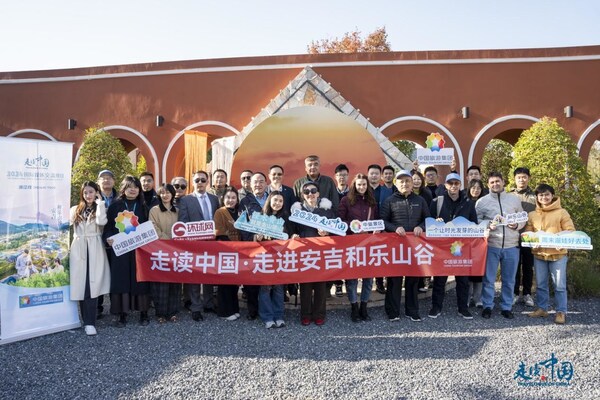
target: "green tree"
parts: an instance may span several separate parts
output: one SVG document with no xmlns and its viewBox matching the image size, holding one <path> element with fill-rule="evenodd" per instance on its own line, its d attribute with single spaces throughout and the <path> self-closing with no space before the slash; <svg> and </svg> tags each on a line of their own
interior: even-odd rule
<svg viewBox="0 0 600 400">
<path fill-rule="evenodd" d="M 137 161 L 136 170 L 136 176 L 139 177 L 142 173 L 147 171 L 147 164 L 146 160 L 144 156 L 140 154 Z"/>
<path fill-rule="evenodd" d="M 133 166 L 123 146 L 119 140 L 103 130 L 101 126 L 95 126 L 86 130 L 81 150 L 78 159 L 74 164 L 72 174 L 72 192 L 71 200 L 72 204 L 77 204 L 79 200 L 79 193 L 82 183 L 89 180 L 96 181 L 98 173 L 104 169 L 110 169 L 114 174 L 117 187 L 125 175 L 135 173 Z"/>
<path fill-rule="evenodd" d="M 407 157 L 412 161 L 416 158 L 416 154 L 415 153 L 416 149 L 416 145 L 414 142 L 406 140 L 396 140 L 398 141 L 393 141 L 392 144 L 396 147 Z"/>
<path fill-rule="evenodd" d="M 530 185 L 533 189 L 540 183 L 546 183 L 554 187 L 557 195 L 561 197 L 561 204 L 570 214 L 577 229 L 585 232 L 592 237 L 592 242 L 597 250 L 600 238 L 600 219 L 597 205 L 594 199 L 594 190 L 590 176 L 583 161 L 578 155 L 577 148 L 568 132 L 557 123 L 555 119 L 544 117 L 530 128 L 522 133 L 514 148 L 514 158 L 511 165 L 512 169 L 521 166 L 528 167 L 531 172 L 531 180 Z M 598 260 L 597 256 L 593 256 L 592 260 Z M 511 184 L 513 179 L 511 175 Z"/>
<path fill-rule="evenodd" d="M 489 173 L 494 171 L 501 172 L 505 182 L 509 182 L 507 178 L 510 176 L 511 166 L 511 161 L 513 153 L 513 147 L 506 141 L 498 139 L 492 139 L 485 148 L 481 163 L 481 168 L 484 182 L 486 182 Z"/>
<path fill-rule="evenodd" d="M 351 32 L 346 32 L 342 38 L 326 39 L 311 41 L 307 48 L 309 54 L 334 53 L 347 53 L 370 52 L 387 52 L 391 51 L 391 46 L 387 39 L 386 27 L 382 27 L 369 34 L 363 39 L 361 36 L 361 32 L 357 29 Z"/>
</svg>

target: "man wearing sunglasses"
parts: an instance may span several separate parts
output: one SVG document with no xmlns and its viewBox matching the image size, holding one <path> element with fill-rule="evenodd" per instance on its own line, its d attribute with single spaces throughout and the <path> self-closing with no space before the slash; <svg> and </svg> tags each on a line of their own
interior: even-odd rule
<svg viewBox="0 0 600 400">
<path fill-rule="evenodd" d="M 453 220 L 458 217 L 462 217 L 472 222 L 477 223 L 477 215 L 474 202 L 470 200 L 468 196 L 460 191 L 461 182 L 460 177 L 457 173 L 451 173 L 446 176 L 445 185 L 446 190 L 444 194 L 434 198 L 430 206 L 430 212 L 432 217 L 439 221 L 448 222 Z M 465 319 L 472 319 L 473 317 L 468 309 L 468 302 L 469 280 L 468 276 L 456 276 L 456 290 L 458 311 L 458 315 Z M 445 293 L 445 288 L 448 276 L 436 276 L 433 281 L 432 306 L 428 314 L 430 318 L 436 318 L 441 314 Z"/>
<path fill-rule="evenodd" d="M 179 202 L 179 215 L 178 220 L 182 222 L 191 222 L 212 220 L 214 213 L 219 207 L 219 201 L 217 197 L 207 192 L 208 180 L 208 174 L 204 171 L 198 171 L 194 173 L 192 180 L 194 192 L 181 198 Z M 198 321 L 203 320 L 202 309 L 206 312 L 215 312 L 213 296 L 213 285 L 202 285 L 203 302 L 200 297 L 201 289 L 201 285 L 197 284 L 190 284 L 189 288 L 191 304 L 192 317 L 194 321 Z"/>
<path fill-rule="evenodd" d="M 238 191 L 239 200 L 241 201 L 247 194 L 252 193 L 251 179 L 253 174 L 254 173 L 250 170 L 245 170 L 241 172 L 240 179 L 241 187 Z"/>
<path fill-rule="evenodd" d="M 179 207 L 179 202 L 182 197 L 186 195 L 187 191 L 188 184 L 187 180 L 183 177 L 175 177 L 171 180 L 171 184 L 174 186 L 176 194 L 175 195 L 174 203 L 176 207 Z"/>
<path fill-rule="evenodd" d="M 302 187 L 307 182 L 313 182 L 317 185 L 320 194 L 322 198 L 327 198 L 333 203 L 332 208 L 334 212 L 336 212 L 339 204 L 339 197 L 337 193 L 336 184 L 334 180 L 330 177 L 320 174 L 320 160 L 318 156 L 314 155 L 311 155 L 305 158 L 305 170 L 307 175 L 296 180 L 294 184 L 294 191 L 296 196 L 299 201 L 302 201 Z"/>
</svg>

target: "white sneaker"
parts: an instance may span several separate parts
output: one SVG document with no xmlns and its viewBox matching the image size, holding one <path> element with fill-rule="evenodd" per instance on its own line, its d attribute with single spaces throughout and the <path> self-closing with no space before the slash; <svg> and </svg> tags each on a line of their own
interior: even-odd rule
<svg viewBox="0 0 600 400">
<path fill-rule="evenodd" d="M 285 323 L 284 320 L 277 320 L 276 322 L 275 320 L 276 327 L 279 328 L 285 327 Z"/>
<path fill-rule="evenodd" d="M 273 321 L 269 321 L 265 323 L 265 325 L 266 329 L 270 329 L 276 326 L 276 323 Z"/>
<path fill-rule="evenodd" d="M 87 325 L 83 327 L 87 336 L 93 336 L 97 335 L 97 333 L 96 328 L 92 325 Z"/>
<path fill-rule="evenodd" d="M 532 296 L 528 294 L 529 295 L 525 295 L 524 300 L 525 305 L 529 307 L 534 307 L 534 302 Z"/>
<path fill-rule="evenodd" d="M 239 314 L 233 314 L 228 317 L 223 318 L 228 321 L 234 321 L 238 319 L 239 318 Z"/>
<path fill-rule="evenodd" d="M 515 295 L 513 297 L 512 305 L 514 305 L 521 300 L 521 296 Z"/>
<path fill-rule="evenodd" d="M 233 314 L 237 317 L 235 318 L 239 318 L 238 319 L 242 316 L 238 313 Z"/>
</svg>

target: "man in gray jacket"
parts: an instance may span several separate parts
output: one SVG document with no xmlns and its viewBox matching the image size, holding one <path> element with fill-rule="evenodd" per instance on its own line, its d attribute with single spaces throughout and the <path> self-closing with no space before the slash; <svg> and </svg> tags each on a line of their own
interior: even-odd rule
<svg viewBox="0 0 600 400">
<path fill-rule="evenodd" d="M 495 224 L 493 220 L 498 215 L 502 216 L 523 211 L 520 200 L 515 196 L 504 192 L 504 181 L 500 172 L 491 172 L 488 178 L 488 186 L 490 193 L 479 200 L 476 204 L 477 217 L 480 222 L 487 221 L 490 230 L 489 234 L 486 267 L 483 282 L 482 300 L 484 309 L 482 313 L 482 318 L 491 318 L 494 301 L 495 285 L 497 269 L 500 263 L 502 284 L 501 293 L 501 314 L 506 318 L 511 319 L 515 317 L 512 311 L 512 302 L 516 271 L 519 260 L 519 241 L 520 237 L 519 230 L 524 226 L 525 222 L 502 225 Z"/>
</svg>

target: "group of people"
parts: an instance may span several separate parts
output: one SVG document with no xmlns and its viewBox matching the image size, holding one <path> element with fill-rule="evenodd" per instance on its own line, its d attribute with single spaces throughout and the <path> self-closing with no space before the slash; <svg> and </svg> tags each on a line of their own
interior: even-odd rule
<svg viewBox="0 0 600 400">
<path fill-rule="evenodd" d="M 50 263 L 43 257 L 39 266 L 35 265 L 30 254 L 30 250 L 26 248 L 15 260 L 15 268 L 17 272 L 17 277 L 21 279 L 24 278 L 28 278 L 36 274 L 52 274 L 64 272 L 64 268 L 59 257 L 52 258 Z"/>
<path fill-rule="evenodd" d="M 186 222 L 214 220 L 217 241 L 256 241 L 271 240 L 269 236 L 236 229 L 234 224 L 243 210 L 249 215 L 255 212 L 284 219 L 283 229 L 291 239 L 329 236 L 330 232 L 290 221 L 289 216 L 296 208 L 332 219 L 338 217 L 349 225 L 351 221 L 384 220 L 385 230 L 403 236 L 409 233 L 419 236 L 424 235 L 426 217 L 448 222 L 460 216 L 474 223 L 488 222 L 489 230 L 487 260 L 483 277 L 456 277 L 458 315 L 466 319 L 473 319 L 469 306 L 483 307 L 482 316 L 489 319 L 492 315 L 497 269 L 501 268 L 502 284 L 500 308 L 504 317 L 513 319 L 512 309 L 522 273 L 523 298 L 527 306 L 533 306 L 531 291 L 533 265 L 536 273 L 538 309 L 531 313 L 532 318 L 548 316 L 548 277 L 553 279 L 556 302 L 556 323 L 565 323 L 566 307 L 566 251 L 559 249 L 535 248 L 532 253 L 519 246 L 521 230 L 556 232 L 574 229 L 573 223 L 550 186 L 542 184 L 534 191 L 528 188 L 529 172 L 525 167 L 515 170 L 517 188 L 513 194 L 504 191 L 505 181 L 499 172 L 488 173 L 487 190 L 482 182 L 480 168 L 472 165 L 467 172 L 467 187 L 461 191 L 461 175 L 451 171 L 439 185 L 436 167 L 427 167 L 422 175 L 416 163 L 413 170 L 396 171 L 390 166 L 370 165 L 365 173 L 359 173 L 350 178 L 349 168 L 343 164 L 336 166 L 334 179 L 322 174 L 319 156 L 308 156 L 305 160 L 305 175 L 289 186 L 283 185 L 284 167 L 279 165 L 270 166 L 268 173 L 246 170 L 241 172 L 239 189 L 228 185 L 227 172 L 220 169 L 213 172 L 198 171 L 193 174 L 189 195 L 187 179 L 179 176 L 155 188 L 153 175 L 147 171 L 138 178 L 129 175 L 122 181 L 118 193 L 114 188 L 114 176 L 110 170 L 100 171 L 97 182 L 85 182 L 81 188 L 79 204 L 71 208 L 71 222 L 74 226 L 74 237 L 71 249 L 71 297 L 79 301 L 86 334 L 96 335 L 95 322 L 103 313 L 103 294 L 110 294 L 111 314 L 116 315 L 115 326 L 126 326 L 131 310 L 139 311 L 139 324 L 149 324 L 148 310 L 153 303 L 158 323 L 176 322 L 182 301 L 195 321 L 204 320 L 203 313 L 213 312 L 229 322 L 240 318 L 237 285 L 213 285 L 137 282 L 134 250 L 118 256 L 113 252 L 111 237 L 119 232 L 115 219 L 124 210 L 136 215 L 140 224 L 151 220 L 160 239 L 171 239 L 171 228 L 177 221 Z M 364 277 L 359 297 L 357 279 L 345 280 L 351 321 L 358 322 L 371 320 L 367 308 L 375 278 L 377 291 L 385 293 L 385 311 L 390 321 L 400 320 L 402 285 L 405 289 L 404 316 L 413 321 L 421 321 L 418 299 L 420 278 L 415 276 L 402 277 Z M 284 299 L 289 285 L 243 285 L 243 295 L 247 301 L 247 319 L 260 319 L 267 329 L 285 327 Z M 333 284 L 340 293 L 343 281 L 300 283 L 300 323 L 322 325 L 326 322 L 326 297 Z M 437 276 L 433 279 L 432 304 L 428 316 L 435 319 L 442 313 L 447 277 Z M 495 225 L 495 216 L 524 211 L 529 211 L 528 224 Z"/>
</svg>

